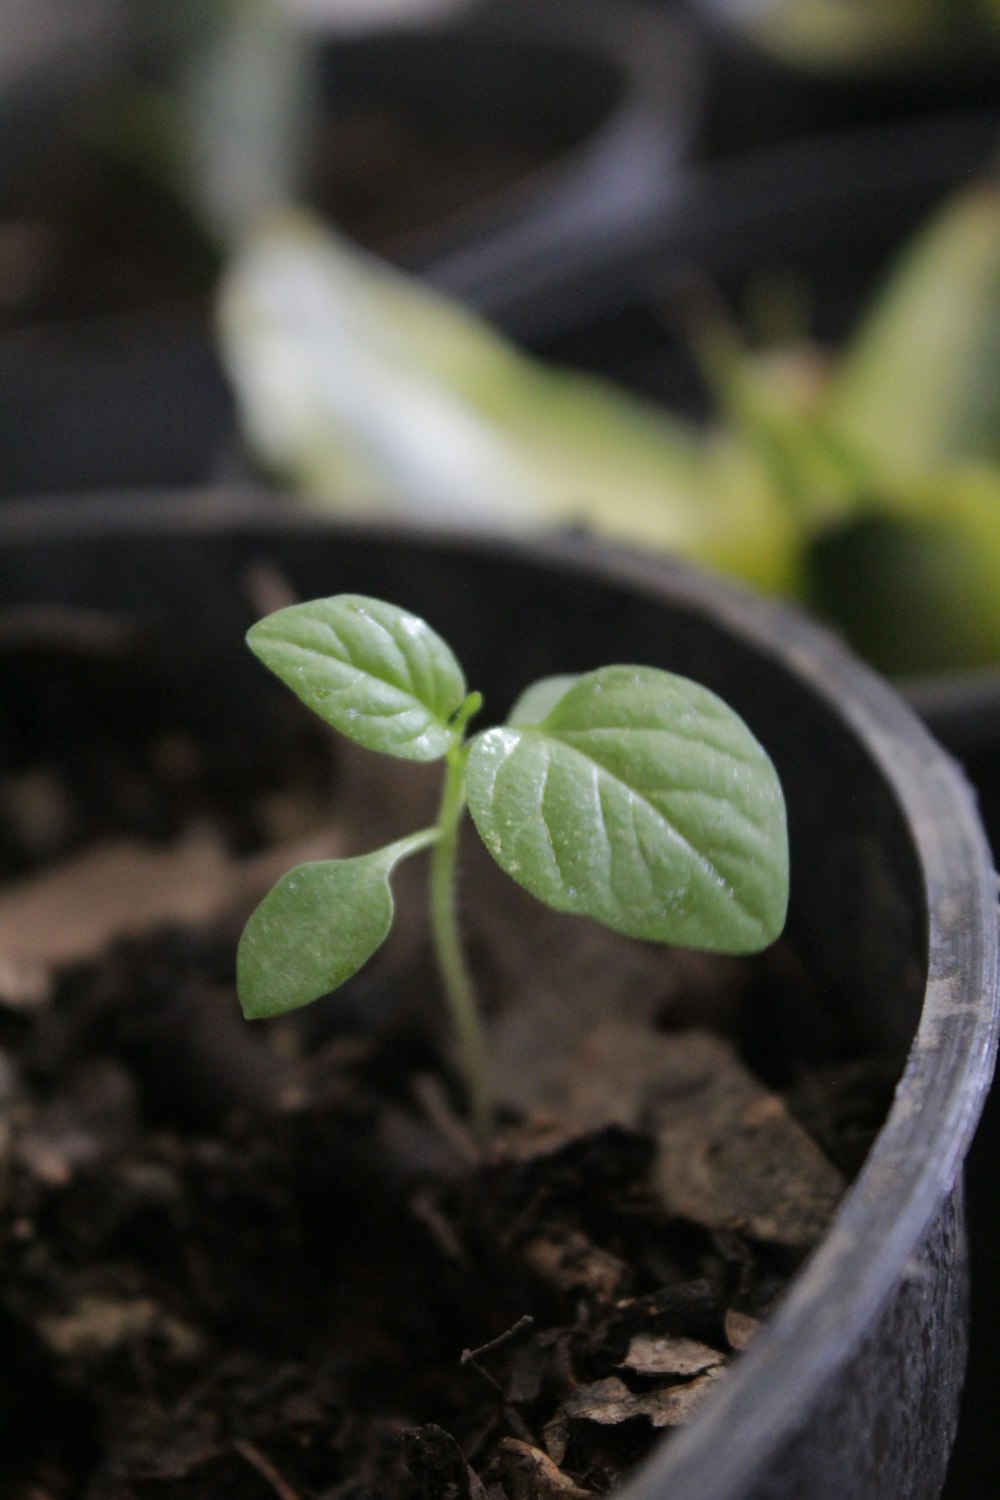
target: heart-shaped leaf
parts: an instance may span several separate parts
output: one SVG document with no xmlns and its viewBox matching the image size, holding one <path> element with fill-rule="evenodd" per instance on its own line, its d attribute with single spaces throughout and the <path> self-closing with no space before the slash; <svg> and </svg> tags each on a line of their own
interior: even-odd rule
<svg viewBox="0 0 1000 1500">
<path fill-rule="evenodd" d="M 362 746 L 406 759 L 429 762 L 446 754 L 457 740 L 452 720 L 465 699 L 465 678 L 450 648 L 422 619 L 400 608 L 365 596 L 345 594 L 281 609 L 252 626 L 246 640 L 257 656 L 324 720 Z"/>
<path fill-rule="evenodd" d="M 285 874 L 253 912 L 243 932 L 237 952 L 237 987 L 244 1014 L 249 1020 L 275 1016 L 307 1004 L 334 989 L 358 971 L 383 942 L 391 926 L 394 908 L 389 876 L 400 859 L 431 842 L 435 833 L 425 831 L 358 858 L 302 864 Z"/>
<path fill-rule="evenodd" d="M 629 936 L 725 952 L 756 952 L 774 939 L 783 927 L 787 902 L 788 856 L 784 801 L 774 766 L 742 720 L 719 697 L 695 683 L 653 668 L 612 666 L 585 675 L 558 698 L 545 719 L 533 724 L 495 728 L 477 736 L 470 745 L 467 773 L 468 802 L 473 819 L 490 852 L 510 876 L 554 909 L 585 915 Z"/>
</svg>

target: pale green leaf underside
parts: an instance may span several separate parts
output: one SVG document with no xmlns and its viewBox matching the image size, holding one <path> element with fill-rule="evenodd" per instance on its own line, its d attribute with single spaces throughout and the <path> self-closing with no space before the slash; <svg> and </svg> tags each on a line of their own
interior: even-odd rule
<svg viewBox="0 0 1000 1500">
<path fill-rule="evenodd" d="M 250 916 L 237 951 L 237 987 L 245 1018 L 258 1019 L 281 1014 L 307 1004 L 332 990 L 354 975 L 381 945 L 390 930 L 394 909 L 389 877 L 397 861 L 429 842 L 434 835 L 421 833 L 359 858 L 302 864 L 282 877 Z"/>
<path fill-rule="evenodd" d="M 588 916 L 633 937 L 723 952 L 753 952 L 773 941 L 783 926 L 787 904 L 788 856 L 784 801 L 774 766 L 738 715 L 708 689 L 654 668 L 611 666 L 586 675 L 562 693 L 541 723 L 487 730 L 471 742 L 467 774 L 469 810 L 484 841 L 502 868 L 524 887 L 557 910 Z"/>
<path fill-rule="evenodd" d="M 538 724 L 547 717 L 566 693 L 579 679 L 579 674 L 561 674 L 540 679 L 524 690 L 515 702 L 507 717 L 507 724 L 519 727 Z"/>
<path fill-rule="evenodd" d="M 450 719 L 466 698 L 463 673 L 448 645 L 420 618 L 400 608 L 365 596 L 345 594 L 282 609 L 252 626 L 246 638 L 254 653 L 312 709 L 333 727 L 365 747 L 414 761 L 431 761 L 447 753 L 456 740 Z"/>
</svg>

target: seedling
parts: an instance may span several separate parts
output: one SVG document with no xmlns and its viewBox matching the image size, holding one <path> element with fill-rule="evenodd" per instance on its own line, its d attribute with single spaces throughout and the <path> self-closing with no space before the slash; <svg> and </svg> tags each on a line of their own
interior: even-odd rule
<svg viewBox="0 0 1000 1500">
<path fill-rule="evenodd" d="M 473 1121 L 482 1134 L 491 1120 L 482 1036 L 473 987 L 458 932 L 455 885 L 458 831 L 466 805 L 489 853 L 515 881 L 555 910 L 591 918 L 629 937 L 726 953 L 751 953 L 766 947 L 782 930 L 787 905 L 788 855 L 784 800 L 775 768 L 742 719 L 716 695 L 694 682 L 653 667 L 610 665 L 582 675 L 544 678 L 523 692 L 504 724 L 467 737 L 467 726 L 482 706 L 450 648 L 421 618 L 388 603 L 354 594 L 279 609 L 251 628 L 246 639 L 257 656 L 326 722 L 362 746 L 416 762 L 444 760 L 444 783 L 437 822 L 366 855 L 300 865 L 281 878 L 251 916 L 239 945 L 236 980 L 247 1018 L 279 1015 L 325 995 L 356 973 L 386 938 L 394 915 L 390 877 L 398 862 L 430 847 L 430 921 L 443 987 L 459 1036 Z"/>
</svg>

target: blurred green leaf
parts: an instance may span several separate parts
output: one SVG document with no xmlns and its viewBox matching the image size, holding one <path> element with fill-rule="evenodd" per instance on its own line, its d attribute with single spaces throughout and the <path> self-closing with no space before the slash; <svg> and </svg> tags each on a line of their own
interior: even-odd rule
<svg viewBox="0 0 1000 1500">
<path fill-rule="evenodd" d="M 984 469 L 953 472 L 924 485 L 910 487 L 903 502 L 885 500 L 819 534 L 809 546 L 806 558 L 807 594 L 814 608 L 838 626 L 855 648 L 882 671 L 894 675 L 1000 663 L 1000 472 Z"/>
<path fill-rule="evenodd" d="M 741 7 L 746 16 L 745 24 L 757 41 L 790 62 L 807 69 L 857 73 L 933 59 L 937 53 L 951 50 L 956 23 L 969 19 L 954 13 L 961 10 L 961 0 L 767 0 Z"/>
<path fill-rule="evenodd" d="M 740 445 L 745 465 L 757 464 L 770 489 L 803 530 L 853 509 L 870 476 L 870 468 L 849 443 L 845 442 L 825 410 L 830 363 L 805 341 L 792 347 L 750 352 L 729 323 L 714 314 L 703 319 L 692 332 L 692 342 L 726 430 Z"/>
<path fill-rule="evenodd" d="M 904 252 L 877 295 L 868 314 L 837 363 L 825 412 L 840 436 L 888 477 L 923 481 L 939 467 L 957 459 L 1000 458 L 1000 188 L 989 183 L 958 194 L 935 215 Z"/>
<path fill-rule="evenodd" d="M 841 620 L 827 585 L 837 538 L 872 535 L 873 518 L 911 519 L 911 528 L 880 524 L 901 579 L 915 567 L 937 627 L 897 631 L 899 651 L 871 647 L 877 661 L 903 664 L 909 637 L 915 663 L 935 658 L 960 665 L 994 650 L 992 567 L 1000 510 L 985 494 L 1000 466 L 1000 189 L 977 186 L 947 203 L 898 261 L 843 356 L 825 356 L 809 347 L 751 353 L 720 319 L 703 320 L 695 340 L 719 406 L 719 419 L 701 430 L 594 378 L 547 367 L 513 348 L 477 318 L 409 278 L 353 250 L 303 215 L 286 215 L 263 227 L 229 269 L 219 307 L 224 340 L 249 431 L 259 452 L 303 492 L 328 505 L 516 527 L 572 523 L 728 572 L 761 589 L 815 602 Z M 876 641 L 892 590 L 867 543 L 848 591 L 874 623 L 853 639 Z M 900 583 L 899 621 L 908 619 L 905 584 Z M 956 590 L 947 625 L 947 588 Z"/>
<path fill-rule="evenodd" d="M 579 674 L 560 674 L 538 680 L 522 692 L 508 713 L 507 724 L 515 726 L 535 725 L 545 719 L 570 688 L 579 680 Z"/>
<path fill-rule="evenodd" d="M 599 379 L 548 367 L 516 350 L 480 320 L 402 273 L 359 253 L 303 214 L 285 214 L 262 227 L 228 269 L 219 303 L 223 347 L 252 443 L 273 469 L 291 479 L 300 491 L 339 509 L 384 509 L 475 524 L 522 526 L 582 523 L 602 532 L 723 567 L 738 559 L 751 578 L 768 588 L 787 583 L 795 525 L 766 483 L 717 484 L 714 460 L 697 429 Z"/>
</svg>

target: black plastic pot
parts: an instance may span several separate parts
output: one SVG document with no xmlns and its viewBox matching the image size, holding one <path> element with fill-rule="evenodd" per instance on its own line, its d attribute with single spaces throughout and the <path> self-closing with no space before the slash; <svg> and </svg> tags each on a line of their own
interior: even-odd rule
<svg viewBox="0 0 1000 1500">
<path fill-rule="evenodd" d="M 176 312 L 154 316 L 140 314 L 26 331 L 0 340 L 0 496 L 91 491 L 113 484 L 123 486 L 196 484 L 223 474 L 236 437 L 232 395 L 220 362 L 199 321 Z"/>
<path fill-rule="evenodd" d="M 993 1086 L 986 1101 L 983 1116 L 966 1163 L 967 1212 L 971 1267 L 971 1332 L 969 1368 L 956 1443 L 944 1500 L 974 1500 L 982 1491 L 982 1475 L 1000 1471 L 1000 1436 L 996 1421 L 997 1382 L 996 1349 L 1000 1339 L 1000 1289 L 995 1272 L 1000 1239 L 1000 1203 L 997 1192 L 998 1163 L 1000 1159 L 1000 1087 Z M 941 744 L 960 760 L 977 794 L 980 813 L 996 862 L 1000 864 L 1000 672 L 995 671 L 931 678 L 908 683 L 905 696 Z"/>
<path fill-rule="evenodd" d="M 182 501 L 130 497 L 104 506 L 12 505 L 6 512 L 0 563 L 0 609 L 50 602 L 137 615 L 145 636 L 177 667 L 178 698 L 245 746 L 264 741 L 270 691 L 241 644 L 250 609 L 243 588 L 248 568 L 269 560 L 303 596 L 348 589 L 384 595 L 427 615 L 454 645 L 498 716 L 527 679 L 632 658 L 691 674 L 726 696 L 744 714 L 776 760 L 789 800 L 793 882 L 789 935 L 819 980 L 817 1009 L 772 1016 L 773 1034 L 756 1042 L 780 1069 L 809 1054 L 820 1036 L 838 1057 L 891 1059 L 901 1078 L 893 1105 L 864 1167 L 821 1245 L 794 1281 L 771 1320 L 698 1420 L 663 1446 L 622 1491 L 622 1500 L 884 1500 L 888 1496 L 927 1500 L 939 1493 L 954 1432 L 965 1356 L 966 1264 L 961 1169 L 992 1069 L 997 1027 L 998 940 L 993 869 L 969 791 L 956 769 L 894 693 L 822 631 L 793 614 L 686 571 L 565 537 L 526 545 L 329 524 L 240 497 L 204 495 Z M 65 734 L 73 689 L 52 708 Z"/>
<path fill-rule="evenodd" d="M 209 296 L 218 269 L 214 255 L 179 203 L 136 171 L 64 132 L 34 159 L 22 163 L 18 191 L 0 206 L 0 226 L 12 248 L 0 314 L 0 496 L 117 486 L 202 482 L 217 472 L 218 456 L 233 435 L 232 401 L 212 344 Z"/>
</svg>

